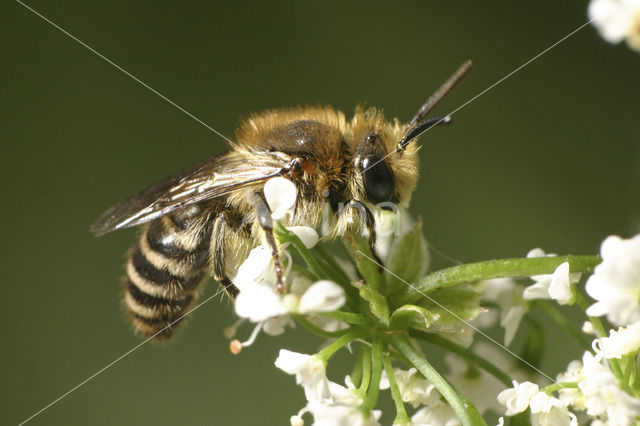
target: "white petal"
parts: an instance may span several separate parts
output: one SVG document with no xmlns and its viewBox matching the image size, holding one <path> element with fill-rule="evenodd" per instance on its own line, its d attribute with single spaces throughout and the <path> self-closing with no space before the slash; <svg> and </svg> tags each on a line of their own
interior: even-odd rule
<svg viewBox="0 0 640 426">
<path fill-rule="evenodd" d="M 505 345 L 509 345 L 515 336 L 520 322 L 527 310 L 527 307 L 523 305 L 513 306 L 506 312 L 501 320 L 501 324 L 505 329 L 505 335 L 504 339 Z"/>
<path fill-rule="evenodd" d="M 568 262 L 564 262 L 557 267 L 552 276 L 552 279 L 549 286 L 548 292 L 552 299 L 557 300 L 559 304 L 563 305 L 568 303 L 572 296 L 570 283 L 569 264 Z"/>
<path fill-rule="evenodd" d="M 287 313 L 286 307 L 282 303 L 280 296 L 275 293 L 273 289 L 265 285 L 259 284 L 255 284 L 241 291 L 235 302 L 235 312 L 241 317 L 247 318 L 253 322 L 259 322 L 267 319 L 273 317 Z"/>
<path fill-rule="evenodd" d="M 624 328 L 622 327 L 617 330 L 611 330 L 609 337 L 604 337 L 600 339 L 600 343 L 604 357 L 608 359 L 613 358 L 621 358 L 622 356 L 640 349 L 640 322 L 636 322 Z"/>
<path fill-rule="evenodd" d="M 239 289 L 242 292 L 251 287 L 257 282 L 258 282 L 265 269 L 270 268 L 272 257 L 269 250 L 266 246 L 260 245 L 251 250 L 248 257 L 240 266 L 236 275 L 233 280 L 233 282 Z"/>
<path fill-rule="evenodd" d="M 306 226 L 292 226 L 286 228 L 295 234 L 302 241 L 305 246 L 309 249 L 315 246 L 319 240 L 319 236 L 316 230 L 310 227 Z"/>
<path fill-rule="evenodd" d="M 279 356 L 275 362 L 275 366 L 290 374 L 295 375 L 297 383 L 303 387 L 308 401 L 313 402 L 322 401 L 327 398 L 331 397 L 329 390 L 329 382 L 327 378 L 324 364 L 317 357 L 285 350 L 280 350 Z"/>
<path fill-rule="evenodd" d="M 272 336 L 276 336 L 284 333 L 286 325 L 294 326 L 295 324 L 292 319 L 289 315 L 281 315 L 277 317 L 270 318 L 264 322 L 263 331 L 267 334 Z"/>
<path fill-rule="evenodd" d="M 411 423 L 415 425 L 444 426 L 458 426 L 461 424 L 452 408 L 449 405 L 443 404 L 435 407 L 424 407 L 417 411 L 411 418 Z"/>
<path fill-rule="evenodd" d="M 502 391 L 497 397 L 498 401 L 503 405 L 507 407 L 506 413 L 505 414 L 509 416 L 522 412 L 528 407 L 532 397 L 537 393 L 539 389 L 538 385 L 526 381 L 519 384 L 517 381 L 513 380 L 514 387 Z"/>
<path fill-rule="evenodd" d="M 588 314 L 594 316 L 606 315 L 610 322 L 619 326 L 624 326 L 640 320 L 640 269 L 640 234 L 626 241 L 616 236 L 607 237 L 601 246 L 601 255 L 604 261 L 596 267 L 593 275 L 588 278 L 585 288 L 588 294 L 597 302 L 587 309 Z"/>
<path fill-rule="evenodd" d="M 531 249 L 527 254 L 526 257 L 529 258 L 545 257 L 546 255 L 544 251 L 540 248 L 533 248 L 535 249 Z"/>
<path fill-rule="evenodd" d="M 296 186 L 289 180 L 282 177 L 275 177 L 267 181 L 263 189 L 265 197 L 271 211 L 275 215 L 281 215 L 294 206 L 296 200 L 297 192 Z M 282 219 L 279 217 L 273 217 L 276 219 Z"/>
<path fill-rule="evenodd" d="M 302 295 L 298 308 L 300 313 L 333 311 L 339 308 L 345 303 L 346 299 L 344 289 L 333 281 L 323 280 L 315 283 Z"/>
<path fill-rule="evenodd" d="M 280 349 L 278 357 L 275 362 L 275 366 L 280 369 L 287 373 L 292 375 L 297 374 L 304 369 L 304 366 L 311 361 L 312 356 L 283 349 Z"/>
<path fill-rule="evenodd" d="M 545 276 L 536 276 L 536 280 L 535 284 L 531 285 L 524 289 L 523 293 L 523 297 L 525 300 L 544 299 L 548 299 L 550 298 L 548 290 L 551 282 L 551 278 L 550 274 Z"/>
<path fill-rule="evenodd" d="M 620 0 L 594 0 L 589 4 L 588 11 L 588 15 L 604 39 L 611 43 L 616 43 L 620 42 L 633 24 L 633 12 L 624 6 Z"/>
</svg>

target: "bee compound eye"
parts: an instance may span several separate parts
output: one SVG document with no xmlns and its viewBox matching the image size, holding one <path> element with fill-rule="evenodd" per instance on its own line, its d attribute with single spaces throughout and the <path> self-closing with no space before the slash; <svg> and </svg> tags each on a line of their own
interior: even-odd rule
<svg viewBox="0 0 640 426">
<path fill-rule="evenodd" d="M 394 176 L 389 166 L 383 159 L 376 157 L 366 157 L 361 163 L 361 167 L 366 195 L 371 202 L 378 203 L 392 200 L 394 194 L 395 184 Z"/>
</svg>

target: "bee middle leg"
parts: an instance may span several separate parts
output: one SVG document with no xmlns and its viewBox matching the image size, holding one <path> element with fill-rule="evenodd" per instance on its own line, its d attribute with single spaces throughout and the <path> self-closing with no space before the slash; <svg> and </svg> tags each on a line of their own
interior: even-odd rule
<svg viewBox="0 0 640 426">
<path fill-rule="evenodd" d="M 263 198 L 255 193 L 252 202 L 253 207 L 257 216 L 258 222 L 264 233 L 265 239 L 267 244 L 270 249 L 274 265 L 276 276 L 276 289 L 280 294 L 288 291 L 284 282 L 284 271 L 278 246 L 275 237 L 273 227 L 273 221 L 270 210 Z"/>
</svg>

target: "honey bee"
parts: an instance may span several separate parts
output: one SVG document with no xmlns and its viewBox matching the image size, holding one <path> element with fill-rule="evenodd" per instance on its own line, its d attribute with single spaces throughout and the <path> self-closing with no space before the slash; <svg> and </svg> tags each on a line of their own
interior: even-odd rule
<svg viewBox="0 0 640 426">
<path fill-rule="evenodd" d="M 279 290 L 286 291 L 282 265 L 270 210 L 264 202 L 263 186 L 272 177 L 285 177 L 296 185 L 298 197 L 294 206 L 293 225 L 302 224 L 318 228 L 327 204 L 334 220 L 326 239 L 338 236 L 354 221 L 354 210 L 364 213 L 360 224 L 368 231 L 370 247 L 375 245 L 374 219 L 371 211 L 376 205 L 392 203 L 407 206 L 418 179 L 418 148 L 415 139 L 434 125 L 450 123 L 450 117 L 425 117 L 433 108 L 470 69 L 470 61 L 460 67 L 426 102 L 407 124 L 386 120 L 379 110 L 358 108 L 349 122 L 343 113 L 330 108 L 306 107 L 268 111 L 251 116 L 240 124 L 236 132 L 237 144 L 232 149 L 158 182 L 109 209 L 90 228 L 96 237 L 118 229 L 146 224 L 127 261 L 124 301 L 136 331 L 159 340 L 170 338 L 176 325 L 195 301 L 209 271 L 232 299 L 239 293 L 230 279 L 251 248 L 265 243 L 271 250 Z"/>
</svg>

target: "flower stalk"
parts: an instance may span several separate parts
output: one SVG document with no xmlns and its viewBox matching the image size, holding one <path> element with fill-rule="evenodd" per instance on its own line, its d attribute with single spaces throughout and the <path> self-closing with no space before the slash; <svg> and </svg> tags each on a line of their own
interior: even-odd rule
<svg viewBox="0 0 640 426">
<path fill-rule="evenodd" d="M 455 266 L 432 273 L 412 284 L 413 287 L 407 286 L 399 289 L 396 293 L 389 295 L 390 305 L 397 306 L 408 303 L 413 303 L 424 297 L 424 293 L 428 293 L 436 289 L 446 288 L 461 284 L 496 278 L 511 277 L 511 278 L 524 277 L 552 273 L 562 262 L 569 262 L 572 272 L 590 272 L 602 260 L 597 256 L 582 255 L 584 256 L 568 256 L 533 258 L 515 258 L 485 261 Z"/>
<path fill-rule="evenodd" d="M 486 423 L 472 403 L 467 400 L 447 382 L 445 378 L 412 346 L 407 337 L 399 334 L 391 334 L 390 340 L 394 347 L 398 349 L 426 379 L 434 385 L 449 404 L 456 414 L 464 426 L 469 426 L 486 425 Z"/>
<path fill-rule="evenodd" d="M 393 423 L 395 425 L 401 425 L 410 423 L 410 419 L 407 413 L 403 402 L 401 393 L 395 377 L 390 356 L 383 356 L 383 363 L 385 372 L 388 379 L 392 396 L 396 410 L 396 416 Z"/>
</svg>

